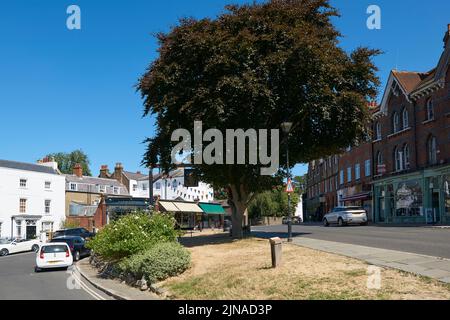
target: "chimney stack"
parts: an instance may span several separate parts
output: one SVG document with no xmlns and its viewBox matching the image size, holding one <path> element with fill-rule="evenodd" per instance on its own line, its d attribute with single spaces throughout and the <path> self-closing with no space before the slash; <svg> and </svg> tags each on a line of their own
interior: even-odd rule
<svg viewBox="0 0 450 320">
<path fill-rule="evenodd" d="M 444 48 L 448 48 L 446 47 L 449 46 L 450 30 L 450 24 L 447 25 L 447 30 L 443 40 L 444 42 Z"/>
<path fill-rule="evenodd" d="M 81 164 L 77 163 L 77 165 L 76 163 L 73 169 L 73 174 L 80 178 L 83 176 L 83 170 Z"/>
<path fill-rule="evenodd" d="M 114 179 L 122 183 L 123 166 L 122 163 L 116 163 L 116 164 L 114 172 Z"/>
<path fill-rule="evenodd" d="M 109 178 L 109 170 L 107 165 L 102 165 L 100 171 L 100 176 L 98 177 L 103 178 Z"/>
</svg>

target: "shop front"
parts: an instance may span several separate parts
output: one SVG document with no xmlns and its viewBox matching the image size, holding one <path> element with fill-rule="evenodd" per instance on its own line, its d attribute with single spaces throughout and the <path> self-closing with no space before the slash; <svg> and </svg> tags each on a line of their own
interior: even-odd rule
<svg viewBox="0 0 450 320">
<path fill-rule="evenodd" d="M 373 221 L 372 206 L 372 192 L 370 191 L 368 186 L 359 184 L 355 186 L 342 189 L 338 191 L 339 206 L 357 206 L 363 208 L 367 212 L 367 216 L 369 221 Z"/>
<path fill-rule="evenodd" d="M 379 180 L 374 183 L 374 190 L 375 222 L 380 223 L 401 223 L 424 224 L 435 224 L 450 223 L 450 166 L 447 167 L 428 169 L 418 172 Z"/>
</svg>

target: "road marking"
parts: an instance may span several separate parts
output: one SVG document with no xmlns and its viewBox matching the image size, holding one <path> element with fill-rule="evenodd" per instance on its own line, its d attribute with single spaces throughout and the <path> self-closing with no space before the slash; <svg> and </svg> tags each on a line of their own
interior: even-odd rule
<svg viewBox="0 0 450 320">
<path fill-rule="evenodd" d="M 72 275 L 77 282 L 81 287 L 81 288 L 97 300 L 106 300 L 106 299 L 87 286 L 76 274 L 73 269 L 72 271 Z M 75 266 L 74 270 L 76 268 Z"/>
</svg>

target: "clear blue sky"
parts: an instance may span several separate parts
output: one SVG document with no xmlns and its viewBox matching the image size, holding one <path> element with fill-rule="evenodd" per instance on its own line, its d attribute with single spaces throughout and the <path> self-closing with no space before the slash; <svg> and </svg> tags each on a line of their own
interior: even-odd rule
<svg viewBox="0 0 450 320">
<path fill-rule="evenodd" d="M 112 168 L 116 162 L 122 162 L 128 171 L 143 170 L 139 166 L 145 146 L 141 143 L 144 138 L 153 134 L 153 122 L 148 118 L 142 119 L 142 102 L 134 87 L 138 78 L 156 55 L 156 43 L 152 33 L 168 30 L 180 17 L 191 16 L 197 17 L 216 16 L 230 0 L 167 0 L 163 1 L 137 0 L 94 0 L 16 0 L 1 3 L 0 14 L 0 158 L 28 162 L 32 162 L 51 152 L 66 151 L 81 148 L 90 156 L 92 173 L 97 174 L 101 164 L 107 164 Z M 334 22 L 344 36 L 341 45 L 347 50 L 363 45 L 382 49 L 385 53 L 376 59 L 383 82 L 383 88 L 390 69 L 395 68 L 406 70 L 428 71 L 436 64 L 442 49 L 442 38 L 447 25 L 450 21 L 450 1 L 438 0 L 421 1 L 417 0 L 331 0 L 343 15 Z M 71 4 L 80 5 L 82 12 L 82 31 L 69 31 L 66 27 L 66 8 Z M 382 29 L 373 31 L 366 29 L 366 10 L 369 4 L 378 4 L 382 11 Z M 293 171 L 299 175 L 306 170 L 306 166 L 299 166 Z"/>
</svg>

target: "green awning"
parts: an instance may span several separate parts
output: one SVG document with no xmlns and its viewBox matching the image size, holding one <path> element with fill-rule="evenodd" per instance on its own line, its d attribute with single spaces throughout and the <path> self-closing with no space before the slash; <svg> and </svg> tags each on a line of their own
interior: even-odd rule
<svg viewBox="0 0 450 320">
<path fill-rule="evenodd" d="M 225 212 L 223 208 L 220 204 L 212 204 L 200 203 L 198 204 L 204 212 L 206 214 L 225 214 Z"/>
</svg>

